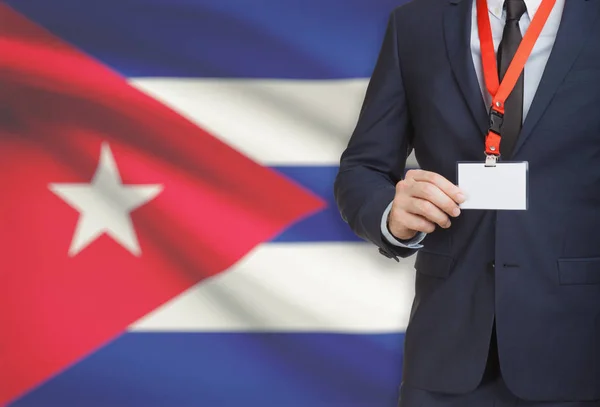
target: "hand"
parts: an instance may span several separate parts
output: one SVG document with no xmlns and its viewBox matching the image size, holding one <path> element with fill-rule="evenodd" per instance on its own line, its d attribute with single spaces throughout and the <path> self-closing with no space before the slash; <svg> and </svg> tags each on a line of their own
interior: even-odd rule
<svg viewBox="0 0 600 407">
<path fill-rule="evenodd" d="M 388 227 L 393 236 L 401 240 L 409 240 L 419 232 L 430 233 L 434 231 L 437 225 L 443 228 L 449 228 L 451 224 L 450 218 L 460 216 L 460 210 L 458 206 L 466 200 L 463 192 L 455 185 L 439 174 L 422 170 L 409 170 L 406 175 L 405 179 L 397 183 L 395 195 L 388 220 Z"/>
</svg>

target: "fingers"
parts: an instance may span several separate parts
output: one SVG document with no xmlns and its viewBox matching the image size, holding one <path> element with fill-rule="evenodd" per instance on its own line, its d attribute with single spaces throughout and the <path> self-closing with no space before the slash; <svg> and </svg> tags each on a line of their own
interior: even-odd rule
<svg viewBox="0 0 600 407">
<path fill-rule="evenodd" d="M 464 201 L 464 195 L 458 187 L 439 174 L 421 170 L 410 170 L 404 180 L 398 183 L 395 200 L 395 212 L 392 216 L 398 223 L 398 229 L 402 231 L 413 230 L 429 233 L 438 225 L 443 228 L 448 228 L 452 225 L 450 218 L 459 216 L 461 212 L 458 205 Z"/>
<path fill-rule="evenodd" d="M 439 211 L 441 216 L 443 210 L 448 216 L 456 217 L 461 213 L 457 203 L 442 190 L 435 185 L 427 182 L 417 182 L 411 189 L 411 196 L 418 199 L 413 200 L 413 207 L 419 211 L 413 212 L 425 216 L 430 220 L 435 221 L 435 218 L 429 218 L 428 213 L 436 216 Z M 448 221 L 447 216 L 444 214 L 444 222 Z M 426 203 L 421 203 L 417 201 L 423 201 Z M 436 211 L 432 208 L 439 209 Z"/>
<path fill-rule="evenodd" d="M 442 176 L 433 172 L 421 170 L 411 170 L 407 172 L 406 178 L 418 182 L 432 184 L 435 186 L 454 201 L 459 204 L 465 202 L 465 197 L 461 190 L 458 187 Z"/>
<path fill-rule="evenodd" d="M 406 211 L 400 211 L 404 213 L 399 213 L 399 218 L 402 219 L 402 227 L 409 230 L 418 232 L 431 233 L 435 230 L 435 224 L 423 217 Z M 390 224 L 390 230 L 394 233 L 393 225 Z"/>
<path fill-rule="evenodd" d="M 405 209 L 407 212 L 421 217 L 444 228 L 450 227 L 451 223 L 448 215 L 433 202 L 425 199 L 414 198 L 410 200 L 409 207 Z"/>
</svg>

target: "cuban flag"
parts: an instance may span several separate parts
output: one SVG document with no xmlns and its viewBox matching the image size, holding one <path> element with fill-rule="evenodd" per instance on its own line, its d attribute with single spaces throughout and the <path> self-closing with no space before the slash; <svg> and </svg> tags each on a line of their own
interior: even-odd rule
<svg viewBox="0 0 600 407">
<path fill-rule="evenodd" d="M 379 255 L 375 247 L 356 238 L 339 217 L 331 192 L 339 158 L 354 128 L 390 11 L 400 3 L 396 0 L 0 0 L 0 365 L 0 407 L 394 407 L 401 378 L 403 338 L 414 290 L 413 258 L 397 263 Z"/>
</svg>

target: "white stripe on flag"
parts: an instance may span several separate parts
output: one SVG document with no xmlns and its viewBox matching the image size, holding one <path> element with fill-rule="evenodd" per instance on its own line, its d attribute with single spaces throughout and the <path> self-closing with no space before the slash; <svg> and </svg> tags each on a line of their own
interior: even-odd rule
<svg viewBox="0 0 600 407">
<path fill-rule="evenodd" d="M 333 80 L 288 80 L 165 78 L 134 78 L 129 80 L 132 85 L 152 96 L 210 132 L 246 155 L 264 165 L 337 165 L 356 123 L 369 79 Z M 411 155 L 408 166 L 415 167 L 417 163 Z"/>
<path fill-rule="evenodd" d="M 228 271 L 199 284 L 143 318 L 129 329 L 138 331 L 311 331 L 367 333 L 397 332 L 405 330 L 414 293 L 414 257 L 397 263 L 378 254 L 376 248 L 366 243 L 278 244 L 260 245 Z"/>
</svg>

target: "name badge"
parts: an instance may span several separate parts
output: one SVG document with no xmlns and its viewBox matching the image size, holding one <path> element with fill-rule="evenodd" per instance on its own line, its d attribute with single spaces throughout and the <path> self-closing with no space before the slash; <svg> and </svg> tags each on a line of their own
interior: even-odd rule
<svg viewBox="0 0 600 407">
<path fill-rule="evenodd" d="M 527 210 L 528 206 L 528 162 L 506 162 L 488 166 L 484 163 L 458 163 L 458 186 L 465 192 L 466 200 L 459 208 L 463 209 L 498 210 Z"/>
</svg>

